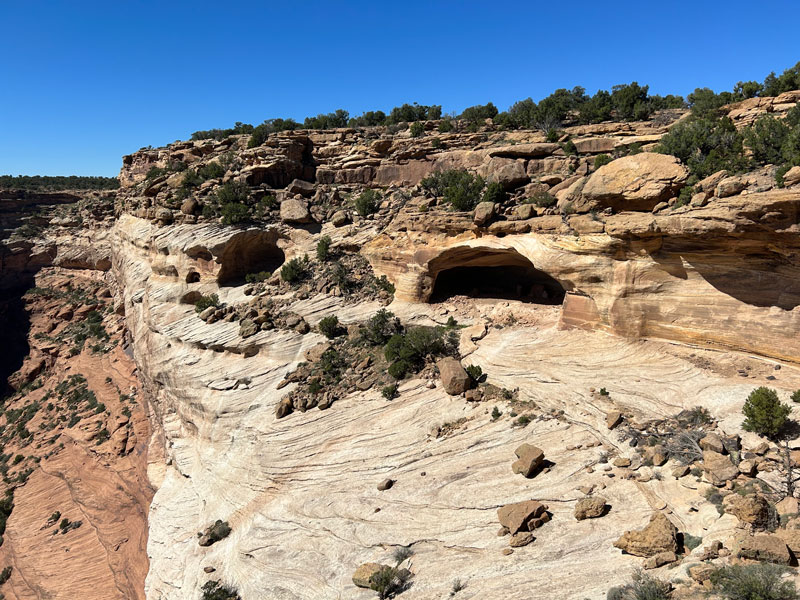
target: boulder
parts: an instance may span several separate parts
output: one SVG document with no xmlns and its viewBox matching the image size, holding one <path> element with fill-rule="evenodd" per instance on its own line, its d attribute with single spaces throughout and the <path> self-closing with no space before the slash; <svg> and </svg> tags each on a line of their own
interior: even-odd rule
<svg viewBox="0 0 800 600">
<path fill-rule="evenodd" d="M 334 213 L 331 218 L 331 223 L 336 227 L 341 227 L 348 224 L 350 221 L 350 216 L 345 210 L 341 210 Z"/>
<path fill-rule="evenodd" d="M 547 507 L 539 502 L 532 500 L 509 504 L 501 507 L 497 511 L 499 521 L 502 526 L 508 529 L 511 534 L 515 534 L 521 531 L 529 531 L 536 528 L 535 520 L 541 520 L 546 513 Z"/>
<path fill-rule="evenodd" d="M 712 451 L 707 450 L 703 452 L 703 469 L 707 480 L 714 485 L 721 486 L 726 482 L 737 477 L 739 473 L 737 466 L 733 464 L 728 456 Z"/>
<path fill-rule="evenodd" d="M 484 168 L 478 170 L 482 171 L 490 182 L 494 181 L 500 184 L 504 190 L 508 190 L 513 189 L 529 181 L 523 160 L 517 160 L 501 158 L 490 158 L 489 162 Z"/>
<path fill-rule="evenodd" d="M 776 503 L 775 507 L 779 515 L 797 515 L 800 511 L 800 504 L 796 498 L 788 496 L 787 497 Z"/>
<path fill-rule="evenodd" d="M 198 541 L 199 545 L 203 547 L 207 547 L 227 537 L 231 532 L 231 528 L 227 522 L 218 519 L 215 523 L 210 526 L 199 536 Z"/>
<path fill-rule="evenodd" d="M 684 185 L 688 177 L 688 171 L 676 157 L 654 153 L 640 153 L 617 159 L 601 167 L 591 175 L 582 190 L 583 198 L 599 208 L 611 207 L 617 210 L 650 211 L 659 203 L 675 196 Z"/>
<path fill-rule="evenodd" d="M 522 475 L 527 478 L 532 477 L 541 467 L 544 461 L 544 452 L 538 447 L 526 443 L 519 446 L 514 452 L 518 458 L 512 465 L 512 471 Z"/>
<path fill-rule="evenodd" d="M 486 225 L 493 220 L 496 214 L 496 205 L 492 202 L 481 202 L 476 206 L 473 217 L 473 222 L 480 227 Z"/>
<path fill-rule="evenodd" d="M 315 190 L 314 184 L 300 179 L 294 179 L 286 189 L 289 194 L 294 195 L 300 194 L 305 197 L 309 197 L 313 195 Z"/>
<path fill-rule="evenodd" d="M 281 202 L 280 209 L 280 216 L 282 221 L 286 223 L 298 223 L 296 224 L 310 223 L 312 219 L 306 202 L 298 199 L 288 199 Z"/>
<path fill-rule="evenodd" d="M 352 577 L 353 584 L 361 588 L 372 589 L 373 583 L 372 578 L 387 566 L 377 563 L 364 563 L 357 568 Z"/>
<path fill-rule="evenodd" d="M 792 557 L 784 540 L 779 536 L 775 534 L 760 534 L 750 535 L 746 532 L 740 532 L 734 538 L 732 546 L 732 552 L 735 557 L 776 563 L 785 565 L 789 565 L 792 561 Z"/>
<path fill-rule="evenodd" d="M 197 213 L 199 209 L 199 204 L 197 200 L 193 198 L 187 198 L 181 205 L 180 211 L 184 214 L 189 215 L 193 215 Z"/>
<path fill-rule="evenodd" d="M 310 348 L 304 353 L 304 357 L 308 363 L 313 363 L 319 361 L 324 353 L 331 348 L 331 344 L 327 342 L 322 342 Z"/>
<path fill-rule="evenodd" d="M 677 530 L 664 514 L 657 512 L 652 515 L 650 522 L 643 529 L 626 531 L 613 545 L 626 553 L 642 557 L 651 557 L 663 552 L 677 552 L 678 548 L 677 537 Z"/>
<path fill-rule="evenodd" d="M 699 445 L 701 449 L 715 452 L 721 454 L 725 453 L 724 445 L 721 437 L 715 433 L 709 433 L 699 440 Z"/>
<path fill-rule="evenodd" d="M 678 559 L 676 553 L 671 551 L 665 551 L 648 558 L 644 561 L 643 568 L 646 569 L 652 569 L 660 567 L 664 565 L 676 562 Z"/>
<path fill-rule="evenodd" d="M 747 186 L 746 181 L 738 177 L 728 177 L 721 180 L 717 185 L 715 189 L 715 195 L 719 198 L 724 198 L 738 194 L 744 190 Z"/>
<path fill-rule="evenodd" d="M 532 533 L 528 532 L 520 532 L 511 536 L 508 544 L 512 547 L 522 547 L 527 545 L 533 542 L 535 538 Z"/>
<path fill-rule="evenodd" d="M 461 364 L 457 359 L 451 357 L 447 357 L 439 360 L 436 364 L 439 371 L 443 387 L 447 394 L 452 395 L 458 395 L 463 393 L 471 386 L 471 381 L 469 376 Z"/>
<path fill-rule="evenodd" d="M 251 319 L 243 319 L 240 325 L 239 335 L 243 338 L 246 338 L 256 334 L 260 330 L 257 324 Z"/>
<path fill-rule="evenodd" d="M 790 169 L 784 174 L 784 186 L 788 187 L 800 184 L 800 166 L 795 166 Z"/>
<path fill-rule="evenodd" d="M 394 482 L 394 480 L 390 479 L 385 479 L 378 484 L 377 489 L 380 491 L 385 491 L 389 489 L 393 486 Z"/>
<path fill-rule="evenodd" d="M 744 496 L 737 494 L 730 494 L 723 499 L 723 506 L 726 513 L 732 514 L 738 518 L 741 522 L 749 524 L 757 528 L 761 528 L 765 527 L 769 518 L 770 509 L 768 501 L 764 497 L 753 494 Z"/>
<path fill-rule="evenodd" d="M 607 506 L 605 498 L 597 496 L 590 496 L 577 501 L 574 511 L 575 518 L 580 521 L 585 519 L 602 517 L 606 512 L 606 506 Z"/>
<path fill-rule="evenodd" d="M 524 203 L 514 207 L 513 214 L 514 218 L 521 220 L 526 220 L 535 217 L 537 213 L 536 207 L 532 204 L 528 203 Z"/>
<path fill-rule="evenodd" d="M 276 409 L 276 418 L 280 419 L 290 414 L 293 410 L 293 404 L 291 398 L 287 396 L 282 398 L 278 405 Z"/>
</svg>

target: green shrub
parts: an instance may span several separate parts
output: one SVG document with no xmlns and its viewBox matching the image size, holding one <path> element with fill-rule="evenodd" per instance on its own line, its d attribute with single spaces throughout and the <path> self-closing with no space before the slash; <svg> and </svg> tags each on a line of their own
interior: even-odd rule
<svg viewBox="0 0 800 600">
<path fill-rule="evenodd" d="M 782 121 L 765 114 L 759 117 L 751 126 L 744 130 L 744 143 L 751 150 L 753 159 L 760 164 L 781 164 L 783 157 L 782 149 L 791 129 Z"/>
<path fill-rule="evenodd" d="M 791 395 L 790 397 L 793 403 L 800 403 L 800 390 L 795 390 Z"/>
<path fill-rule="evenodd" d="M 793 581 L 783 579 L 783 574 L 788 570 L 781 566 L 769 563 L 742 565 L 726 565 L 712 572 L 710 577 L 713 587 L 713 593 L 727 600 L 796 600 L 798 595 Z"/>
<path fill-rule="evenodd" d="M 220 302 L 219 297 L 215 294 L 211 294 L 209 295 L 203 295 L 200 299 L 195 302 L 195 309 L 197 313 L 203 312 L 207 308 L 212 307 L 220 307 Z"/>
<path fill-rule="evenodd" d="M 361 217 L 365 217 L 375 213 L 378 209 L 382 198 L 381 194 L 377 190 L 367 189 L 360 194 L 356 199 L 354 205 L 356 211 Z"/>
<path fill-rule="evenodd" d="M 148 180 L 157 178 L 169 172 L 170 171 L 166 168 L 153 166 L 147 171 L 146 178 Z"/>
<path fill-rule="evenodd" d="M 308 273 L 308 258 L 306 254 L 303 259 L 296 257 L 285 263 L 281 268 L 281 276 L 282 280 L 288 283 L 295 283 L 305 278 Z"/>
<path fill-rule="evenodd" d="M 728 117 L 719 119 L 703 118 L 692 119 L 675 125 L 667 134 L 662 137 L 655 151 L 675 156 L 681 160 L 697 178 L 702 178 L 724 169 L 735 172 L 748 168 L 748 161 L 743 152 L 743 136 Z"/>
<path fill-rule="evenodd" d="M 329 252 L 332 241 L 330 237 L 326 235 L 321 238 L 318 242 L 316 248 L 316 256 L 319 261 L 326 261 L 329 257 Z"/>
<path fill-rule="evenodd" d="M 418 138 L 416 137 L 421 137 L 424 133 L 425 128 L 422 122 L 417 121 L 411 124 L 410 129 L 410 133 L 411 137 Z"/>
<path fill-rule="evenodd" d="M 702 537 L 696 536 L 686 533 L 683 533 L 683 546 L 689 550 L 693 550 L 702 544 Z"/>
<path fill-rule="evenodd" d="M 309 394 L 318 394 L 323 390 L 323 386 L 319 378 L 312 378 L 309 382 L 308 389 Z"/>
<path fill-rule="evenodd" d="M 454 127 L 450 119 L 446 119 L 439 122 L 438 127 L 438 131 L 441 133 L 447 133 L 452 131 Z"/>
<path fill-rule="evenodd" d="M 263 282 L 270 278 L 272 274 L 268 271 L 260 271 L 262 272 L 250 273 L 246 274 L 245 278 L 245 282 L 250 284 L 255 283 Z"/>
<path fill-rule="evenodd" d="M 411 365 L 407 361 L 403 360 L 398 360 L 391 363 L 388 368 L 387 371 L 389 375 L 398 380 L 403 379 L 407 373 L 411 370 Z"/>
<path fill-rule="evenodd" d="M 549 193 L 544 191 L 541 191 L 536 193 L 530 198 L 525 201 L 528 203 L 533 204 L 538 207 L 543 208 L 548 208 L 557 205 L 557 199 Z"/>
<path fill-rule="evenodd" d="M 637 570 L 633 575 L 630 583 L 612 588 L 607 593 L 607 600 L 668 600 L 671 590 L 671 584 Z"/>
<path fill-rule="evenodd" d="M 780 167 L 776 170 L 775 177 L 777 185 L 782 188 L 785 184 L 784 179 L 785 174 L 790 170 L 791 166 L 789 165 L 785 165 Z"/>
<path fill-rule="evenodd" d="M 407 587 L 410 575 L 408 569 L 400 569 L 396 567 L 383 566 L 381 570 L 374 574 L 371 579 L 372 589 L 376 591 L 380 600 L 391 598 L 404 591 Z"/>
<path fill-rule="evenodd" d="M 229 226 L 238 224 L 249 220 L 249 210 L 247 206 L 241 203 L 235 202 L 229 202 L 231 203 L 226 203 L 221 206 L 222 223 Z"/>
<path fill-rule="evenodd" d="M 791 412 L 791 408 L 780 401 L 775 390 L 761 386 L 753 390 L 747 399 L 742 410 L 745 417 L 742 427 L 747 431 L 751 431 L 763 436 L 772 437 L 778 434 L 785 424 L 788 416 Z"/>
<path fill-rule="evenodd" d="M 222 584 L 218 581 L 207 581 L 202 587 L 202 600 L 240 600 L 240 596 L 235 588 Z"/>
<path fill-rule="evenodd" d="M 224 168 L 218 161 L 212 161 L 202 166 L 198 170 L 198 174 L 203 180 L 222 178 L 226 172 Z"/>
<path fill-rule="evenodd" d="M 397 383 L 393 383 L 385 386 L 381 389 L 382 396 L 388 400 L 390 400 L 396 397 L 398 389 Z"/>
<path fill-rule="evenodd" d="M 332 339 L 340 335 L 342 331 L 338 319 L 334 314 L 323 318 L 319 321 L 318 326 L 319 329 L 322 334 L 329 339 Z"/>
<path fill-rule="evenodd" d="M 479 382 L 483 376 L 482 368 L 478 365 L 469 365 L 465 367 L 465 370 L 471 379 L 475 382 Z"/>
<path fill-rule="evenodd" d="M 405 362 L 413 369 L 421 368 L 424 364 L 427 357 L 443 356 L 452 354 L 457 344 L 455 333 L 449 332 L 446 336 L 443 328 L 418 326 L 410 328 L 403 334 L 396 334 L 391 337 L 384 347 L 384 356 L 388 362 Z"/>
<path fill-rule="evenodd" d="M 6 566 L 0 573 L 0 585 L 2 585 L 8 581 L 11 575 L 12 571 L 12 567 L 10 566 Z"/>
<path fill-rule="evenodd" d="M 389 293 L 390 294 L 395 294 L 395 287 L 388 279 L 385 275 L 381 275 L 380 277 L 376 279 L 376 284 L 380 289 Z"/>
<path fill-rule="evenodd" d="M 594 164 L 595 170 L 611 162 L 612 158 L 607 154 L 600 154 L 595 157 Z"/>
<path fill-rule="evenodd" d="M 219 204 L 236 203 L 246 203 L 249 197 L 249 188 L 245 183 L 237 181 L 238 182 L 227 182 L 219 187 L 215 192 L 215 196 Z"/>
<path fill-rule="evenodd" d="M 499 182 L 489 182 L 483 194 L 482 201 L 485 202 L 500 203 L 504 201 L 506 197 L 506 193 L 502 186 Z"/>
<path fill-rule="evenodd" d="M 568 140 L 560 145 L 563 150 L 568 156 L 571 155 L 577 156 L 578 154 L 577 148 L 572 140 Z"/>
<path fill-rule="evenodd" d="M 502 415 L 501 411 L 499 410 L 497 406 L 494 406 L 491 414 L 491 418 L 494 422 L 495 421 L 501 417 Z"/>
<path fill-rule="evenodd" d="M 361 342 L 370 346 L 380 346 L 386 344 L 392 336 L 401 331 L 401 325 L 399 320 L 392 313 L 385 309 L 380 309 L 377 313 L 370 318 L 361 328 L 360 335 Z"/>
<path fill-rule="evenodd" d="M 481 200 L 484 183 L 483 178 L 472 174 L 465 170 L 447 170 L 434 173 L 421 181 L 421 187 L 437 197 L 441 197 L 457 211 L 472 211 Z"/>
</svg>

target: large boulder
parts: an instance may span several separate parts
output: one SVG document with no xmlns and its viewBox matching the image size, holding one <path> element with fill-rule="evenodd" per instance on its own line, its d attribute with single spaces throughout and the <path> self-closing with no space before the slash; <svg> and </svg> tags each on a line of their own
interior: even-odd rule
<svg viewBox="0 0 800 600">
<path fill-rule="evenodd" d="M 732 546 L 732 552 L 735 557 L 787 565 L 791 563 L 792 557 L 785 541 L 779 536 L 775 534 L 762 534 L 750 535 L 746 532 L 740 532 L 734 538 Z"/>
<path fill-rule="evenodd" d="M 314 184 L 300 179 L 294 179 L 286 189 L 288 193 L 294 195 L 299 194 L 305 197 L 309 197 L 313 195 L 315 191 L 315 187 Z"/>
<path fill-rule="evenodd" d="M 296 223 L 300 224 L 309 223 L 312 221 L 307 202 L 297 199 L 288 199 L 281 202 L 280 209 L 280 216 L 282 221 L 286 223 Z"/>
<path fill-rule="evenodd" d="M 627 531 L 615 542 L 614 546 L 629 554 L 644 557 L 654 556 L 663 552 L 677 552 L 678 548 L 676 528 L 663 513 L 655 512 L 650 521 L 643 529 Z"/>
<path fill-rule="evenodd" d="M 512 465 L 512 471 L 522 475 L 527 478 L 531 477 L 542 467 L 544 460 L 544 452 L 538 447 L 526 443 L 519 446 L 514 452 L 518 458 Z"/>
<path fill-rule="evenodd" d="M 674 196 L 684 185 L 688 177 L 688 170 L 673 156 L 654 153 L 640 153 L 617 159 L 601 167 L 591 175 L 582 190 L 583 197 L 592 207 L 603 208 L 610 207 L 616 210 L 651 211 L 657 204 Z"/>
<path fill-rule="evenodd" d="M 524 160 L 516 160 L 507 158 L 493 157 L 485 164 L 478 169 L 479 174 L 485 177 L 491 182 L 497 182 L 506 190 L 513 189 L 528 182 L 529 178 L 526 171 Z"/>
<path fill-rule="evenodd" d="M 749 524 L 757 528 L 765 528 L 769 519 L 770 511 L 769 502 L 764 498 L 755 494 L 744 496 L 737 494 L 730 494 L 723 499 L 723 506 L 726 512 L 734 515 L 743 523 Z"/>
<path fill-rule="evenodd" d="M 461 364 L 457 359 L 451 357 L 447 357 L 437 361 L 437 367 L 440 373 L 442 383 L 443 387 L 447 394 L 452 395 L 458 395 L 463 393 L 468 390 L 471 384 L 471 379 Z"/>
<path fill-rule="evenodd" d="M 509 504 L 501 507 L 497 511 L 499 523 L 504 527 L 513 535 L 521 531 L 531 531 L 550 518 L 547 514 L 547 506 L 537 501 L 531 500 Z"/>
<path fill-rule="evenodd" d="M 794 166 L 785 173 L 784 178 L 784 186 L 788 187 L 796 185 L 800 182 L 800 166 Z"/>
</svg>

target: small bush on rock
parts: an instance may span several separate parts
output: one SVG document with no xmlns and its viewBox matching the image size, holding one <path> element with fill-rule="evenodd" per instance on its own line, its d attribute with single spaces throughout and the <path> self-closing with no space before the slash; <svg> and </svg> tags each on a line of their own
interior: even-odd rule
<svg viewBox="0 0 800 600">
<path fill-rule="evenodd" d="M 596 156 L 594 161 L 594 165 L 595 169 L 597 169 L 611 162 L 612 158 L 607 154 L 601 154 Z"/>
<path fill-rule="evenodd" d="M 226 585 L 222 584 L 218 581 L 208 581 L 203 585 L 201 589 L 203 593 L 202 600 L 240 600 L 240 597 L 236 589 Z"/>
<path fill-rule="evenodd" d="M 482 201 L 485 202 L 500 203 L 505 200 L 506 194 L 502 186 L 497 182 L 491 182 L 487 185 L 483 194 Z"/>
<path fill-rule="evenodd" d="M 197 313 L 203 312 L 207 308 L 212 307 L 220 307 L 220 302 L 219 297 L 215 294 L 211 294 L 202 296 L 195 304 L 195 309 Z"/>
<path fill-rule="evenodd" d="M 393 335 L 401 331 L 401 325 L 399 319 L 392 313 L 385 309 L 380 309 L 376 314 L 371 317 L 361 329 L 360 336 L 362 343 L 371 346 L 380 346 L 386 344 Z"/>
<path fill-rule="evenodd" d="M 441 197 L 457 211 L 472 211 L 481 200 L 485 182 L 482 177 L 472 174 L 465 170 L 448 170 L 434 173 L 420 182 L 424 189 L 437 197 Z"/>
<path fill-rule="evenodd" d="M 793 403 L 800 403 L 800 390 L 795 390 L 791 395 L 790 397 Z"/>
<path fill-rule="evenodd" d="M 381 391 L 382 392 L 382 396 L 388 400 L 391 400 L 396 397 L 398 389 L 398 385 L 395 383 L 389 384 L 383 387 Z"/>
<path fill-rule="evenodd" d="M 483 376 L 482 368 L 477 365 L 467 365 L 465 369 L 470 378 L 475 382 L 479 382 Z"/>
<path fill-rule="evenodd" d="M 305 278 L 308 273 L 308 258 L 307 255 L 302 259 L 295 257 L 282 266 L 281 271 L 281 278 L 288 283 L 295 283 Z"/>
<path fill-rule="evenodd" d="M 356 211 L 361 217 L 365 217 L 375 213 L 378 209 L 382 198 L 381 194 L 376 190 L 368 189 L 364 191 L 356 198 L 354 206 Z"/>
<path fill-rule="evenodd" d="M 671 590 L 671 584 L 641 571 L 636 571 L 633 576 L 631 582 L 622 586 L 615 587 L 610 589 L 607 594 L 607 600 L 668 600 Z"/>
<path fill-rule="evenodd" d="M 329 339 L 333 339 L 342 333 L 342 329 L 337 318 L 334 314 L 321 319 L 318 325 L 320 332 Z"/>
<path fill-rule="evenodd" d="M 754 389 L 748 397 L 742 410 L 745 417 L 742 427 L 747 431 L 751 431 L 763 436 L 772 437 L 776 436 L 784 426 L 791 411 L 790 407 L 779 400 L 775 390 L 764 387 Z"/>
<path fill-rule="evenodd" d="M 330 247 L 332 242 L 331 238 L 326 235 L 321 238 L 318 242 L 316 248 L 316 255 L 318 260 L 323 262 L 327 260 L 329 256 Z"/>
<path fill-rule="evenodd" d="M 541 208 L 548 208 L 557 205 L 557 199 L 553 196 L 547 192 L 538 192 L 533 196 L 529 199 L 526 202 L 534 205 Z"/>
<path fill-rule="evenodd" d="M 232 202 L 221 205 L 222 224 L 230 226 L 245 222 L 249 220 L 249 211 L 247 206 L 241 203 L 235 202 Z"/>
<path fill-rule="evenodd" d="M 371 580 L 373 589 L 377 592 L 380 600 L 384 600 L 393 597 L 407 589 L 410 577 L 410 572 L 406 569 L 401 569 L 394 567 L 384 566 L 379 572 L 374 575 Z"/>
<path fill-rule="evenodd" d="M 257 283 L 265 281 L 272 275 L 269 271 L 262 271 L 255 273 L 248 273 L 245 277 L 245 283 Z"/>
<path fill-rule="evenodd" d="M 413 123 L 412 123 L 410 127 L 410 132 L 412 138 L 421 137 L 424 133 L 424 124 L 418 121 Z"/>
<path fill-rule="evenodd" d="M 796 600 L 798 596 L 794 582 L 790 580 L 785 580 L 781 577 L 786 571 L 785 567 L 769 563 L 742 565 L 729 565 L 719 568 L 711 574 L 711 581 L 714 587 L 713 592 L 726 600 Z"/>
</svg>

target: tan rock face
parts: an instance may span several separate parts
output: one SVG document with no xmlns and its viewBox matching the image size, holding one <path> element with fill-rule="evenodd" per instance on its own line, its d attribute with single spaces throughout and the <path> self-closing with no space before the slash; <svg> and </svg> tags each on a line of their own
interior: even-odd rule
<svg viewBox="0 0 800 600">
<path fill-rule="evenodd" d="M 627 531 L 618 540 L 614 542 L 614 546 L 620 549 L 624 552 L 638 556 L 649 557 L 665 552 L 677 552 L 678 548 L 677 541 L 677 530 L 663 513 L 655 513 L 646 527 L 637 531 Z"/>
<path fill-rule="evenodd" d="M 791 563 L 792 558 L 786 543 L 780 536 L 773 534 L 760 534 L 750 535 L 745 532 L 740 532 L 734 539 L 732 551 L 735 557 L 770 562 L 787 565 Z"/>
<path fill-rule="evenodd" d="M 729 457 L 713 451 L 707 450 L 703 452 L 703 469 L 706 477 L 710 483 L 719 486 L 724 485 L 726 481 L 732 480 L 738 476 L 739 472 L 738 468 L 732 463 Z"/>
<path fill-rule="evenodd" d="M 730 494 L 724 498 L 723 503 L 726 512 L 734 515 L 742 522 L 752 525 L 757 528 L 761 528 L 765 527 L 769 518 L 769 502 L 764 498 L 760 496 L 754 495 L 741 496 L 737 494 Z"/>
<path fill-rule="evenodd" d="M 688 177 L 688 172 L 675 157 L 653 153 L 640 153 L 615 160 L 599 168 L 588 180 L 582 191 L 584 198 L 602 208 L 611 207 L 620 210 L 652 210 L 655 205 L 677 194 Z"/>
<path fill-rule="evenodd" d="M 547 507 L 539 502 L 531 500 L 522 502 L 506 505 L 498 509 L 497 514 L 501 525 L 507 528 L 512 535 L 522 531 L 527 531 L 534 528 L 529 526 L 534 520 L 539 519 L 546 513 Z"/>
</svg>

